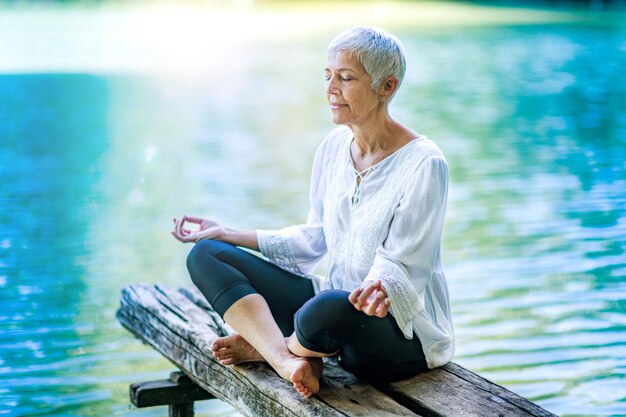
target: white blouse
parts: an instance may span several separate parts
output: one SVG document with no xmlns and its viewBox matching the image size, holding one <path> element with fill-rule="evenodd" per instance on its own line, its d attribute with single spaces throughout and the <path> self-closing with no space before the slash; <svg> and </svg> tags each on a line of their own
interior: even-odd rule
<svg viewBox="0 0 626 417">
<path fill-rule="evenodd" d="M 447 200 L 448 175 L 447 164 L 441 151 L 433 142 L 424 136 L 415 139 L 359 175 L 354 166 L 350 153 L 353 132 L 347 127 L 341 126 L 331 132 L 317 150 L 313 166 L 310 190 L 310 210 L 307 223 L 278 230 L 257 230 L 260 252 L 273 263 L 296 274 L 312 279 L 316 293 L 325 289 L 340 289 L 352 292 L 364 282 L 380 280 L 391 301 L 390 313 L 408 340 L 416 334 L 422 345 L 429 369 L 441 366 L 450 361 L 454 353 L 454 335 L 450 313 L 448 292 L 441 261 L 441 239 Z M 330 270 L 325 278 L 312 273 L 325 254 L 329 255 Z"/>
</svg>

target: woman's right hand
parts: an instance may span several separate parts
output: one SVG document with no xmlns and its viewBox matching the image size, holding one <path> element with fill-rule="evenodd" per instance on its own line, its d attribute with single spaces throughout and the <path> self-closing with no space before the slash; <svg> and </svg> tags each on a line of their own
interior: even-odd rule
<svg viewBox="0 0 626 417">
<path fill-rule="evenodd" d="M 184 215 L 181 219 L 173 218 L 174 229 L 171 233 L 176 239 L 183 243 L 187 243 L 191 242 L 195 243 L 203 239 L 219 239 L 224 236 L 227 229 L 220 224 L 210 219 L 195 217 Z M 194 225 L 197 225 L 197 229 L 193 230 L 185 227 L 186 223 Z"/>
<path fill-rule="evenodd" d="M 386 317 L 390 308 L 391 302 L 386 291 L 382 285 L 382 282 L 379 280 L 374 282 L 370 281 L 364 282 L 361 287 L 354 290 L 349 296 L 349 300 L 359 312 L 360 310 L 367 315 L 382 318 Z"/>
</svg>

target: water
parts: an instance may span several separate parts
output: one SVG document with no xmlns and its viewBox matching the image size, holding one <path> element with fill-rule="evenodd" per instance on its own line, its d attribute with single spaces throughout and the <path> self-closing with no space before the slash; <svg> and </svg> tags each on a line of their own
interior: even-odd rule
<svg viewBox="0 0 626 417">
<path fill-rule="evenodd" d="M 185 213 L 212 216 L 232 226 L 274 228 L 301 221 L 306 217 L 308 176 L 313 153 L 322 136 L 332 128 L 323 96 L 324 46 L 334 32 L 328 31 L 306 38 L 239 45 L 233 58 L 212 73 L 158 75 L 133 71 L 29 71 L 0 76 L 0 415 L 100 416 L 113 415 L 158 416 L 166 411 L 128 409 L 127 386 L 134 381 L 165 378 L 173 366 L 129 335 L 115 320 L 120 288 L 133 282 L 187 283 L 184 261 L 188 249 L 168 236 L 171 218 Z M 626 416 L 626 109 L 623 102 L 626 91 L 626 25 L 580 25 L 480 26 L 458 30 L 396 29 L 408 49 L 409 72 L 392 110 L 399 118 L 436 141 L 447 156 L 451 170 L 450 200 L 444 239 L 444 255 L 458 340 L 456 361 L 563 416 Z M 198 408 L 200 416 L 234 415 L 232 408 L 211 400 Z"/>
</svg>

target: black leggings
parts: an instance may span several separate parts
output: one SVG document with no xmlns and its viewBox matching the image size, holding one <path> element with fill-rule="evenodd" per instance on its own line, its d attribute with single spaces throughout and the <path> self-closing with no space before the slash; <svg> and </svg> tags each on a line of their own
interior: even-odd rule
<svg viewBox="0 0 626 417">
<path fill-rule="evenodd" d="M 348 299 L 349 292 L 340 290 L 327 290 L 315 294 L 310 280 L 287 271 L 254 255 L 227 243 L 210 240 L 204 240 L 197 243 L 188 255 L 187 266 L 192 280 L 218 314 L 222 316 L 236 301 L 249 294 L 260 294 L 267 302 L 274 318 L 285 337 L 294 333 L 302 346 L 312 351 L 329 354 L 339 351 L 339 364 L 361 378 L 382 382 L 404 379 L 428 369 L 419 339 L 415 336 L 411 339 L 406 339 L 397 325 L 394 318 L 389 314 L 384 318 L 371 317 L 355 309 Z"/>
</svg>

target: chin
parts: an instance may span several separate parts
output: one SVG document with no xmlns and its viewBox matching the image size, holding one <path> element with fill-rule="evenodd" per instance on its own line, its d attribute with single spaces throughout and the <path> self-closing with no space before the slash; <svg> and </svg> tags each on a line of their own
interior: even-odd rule
<svg viewBox="0 0 626 417">
<path fill-rule="evenodd" d="M 339 125 L 344 125 L 348 123 L 348 121 L 341 117 L 337 115 L 333 115 L 332 120 L 334 124 Z"/>
</svg>

